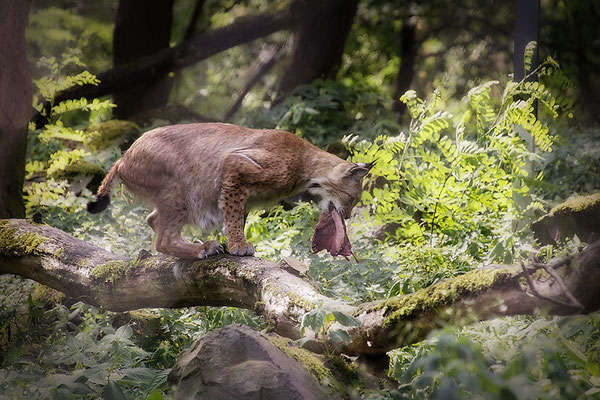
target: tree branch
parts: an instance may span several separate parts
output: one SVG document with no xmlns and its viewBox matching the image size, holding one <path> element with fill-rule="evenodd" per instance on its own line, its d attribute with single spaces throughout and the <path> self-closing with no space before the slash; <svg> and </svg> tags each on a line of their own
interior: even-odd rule
<svg viewBox="0 0 600 400">
<path fill-rule="evenodd" d="M 155 257 L 143 249 L 136 258 L 121 257 L 84 242 L 50 226 L 34 224 L 25 220 L 0 220 L 0 273 L 11 273 L 35 280 L 81 301 L 115 311 L 122 311 L 148 307 L 221 306 L 225 305 L 252 309 L 272 322 L 275 331 L 281 335 L 295 339 L 299 338 L 299 324 L 303 315 L 317 304 L 326 304 L 329 308 L 353 314 L 363 325 L 349 330 L 351 341 L 346 347 L 330 343 L 328 347 L 347 354 L 382 354 L 394 348 L 423 339 L 430 331 L 448 323 L 459 325 L 500 316 L 536 313 L 541 310 L 553 315 L 567 315 L 579 312 L 568 304 L 564 288 L 584 307 L 580 312 L 590 312 L 600 308 L 600 240 L 564 262 L 545 265 L 537 263 L 530 265 L 526 272 L 518 265 L 494 265 L 478 269 L 454 278 L 445 280 L 412 294 L 394 297 L 388 300 L 362 304 L 356 307 L 323 296 L 293 268 L 284 262 L 276 263 L 253 257 L 218 256 L 198 261 L 186 261 L 161 255 Z M 527 273 L 539 296 L 530 292 L 525 273 Z M 319 340 L 311 342 L 311 349 L 319 350 Z M 548 275 L 547 268 L 552 268 L 553 273 Z"/>
<path fill-rule="evenodd" d="M 131 63 L 111 69 L 97 75 L 100 82 L 97 86 L 91 85 L 74 86 L 57 93 L 53 101 L 54 105 L 65 100 L 84 97 L 89 98 L 94 98 L 110 94 L 114 92 L 135 87 L 144 83 L 153 81 L 169 72 L 176 71 L 210 57 L 230 48 L 253 41 L 279 31 L 293 28 L 295 19 L 304 12 L 305 6 L 300 2 L 295 2 L 285 10 L 275 15 L 259 15 L 254 17 L 242 18 L 227 26 L 210 31 L 184 41 L 177 45 L 160 51 L 152 55 L 141 58 Z M 35 113 L 31 119 L 39 125 L 43 124 L 43 118 L 40 113 Z M 50 102 L 44 102 L 44 109 L 50 108 Z"/>
<path fill-rule="evenodd" d="M 224 121 L 228 121 L 238 111 L 242 104 L 244 99 L 248 93 L 278 61 L 278 55 L 282 47 L 282 43 L 277 45 L 272 45 L 261 53 L 258 58 L 249 69 L 249 74 L 250 78 L 244 86 L 238 93 L 234 102 L 227 111 L 223 119 Z"/>
</svg>

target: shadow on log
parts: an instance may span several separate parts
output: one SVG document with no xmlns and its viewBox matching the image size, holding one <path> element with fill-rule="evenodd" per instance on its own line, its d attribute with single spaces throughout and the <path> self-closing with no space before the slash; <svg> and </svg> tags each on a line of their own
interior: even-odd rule
<svg viewBox="0 0 600 400">
<path fill-rule="evenodd" d="M 600 308 L 600 241 L 593 243 L 578 254 L 561 258 L 546 264 L 534 263 L 527 265 L 492 265 L 474 270 L 458 277 L 441 281 L 427 288 L 411 294 L 355 306 L 324 296 L 286 262 L 274 263 L 260 258 L 223 255 L 196 261 L 184 261 L 173 257 L 155 256 L 143 250 L 134 258 L 125 258 L 103 250 L 47 225 L 37 225 L 25 220 L 0 220 L 0 273 L 11 273 L 31 279 L 60 291 L 72 298 L 113 311 L 123 311 L 141 308 L 199 306 L 235 306 L 253 310 L 270 321 L 276 334 L 293 339 L 300 338 L 299 324 L 304 314 L 319 304 L 354 315 L 361 321 L 361 326 L 347 329 L 351 340 L 348 345 L 330 343 L 329 348 L 344 354 L 382 354 L 394 348 L 421 340 L 431 331 L 447 323 L 459 325 L 500 316 L 531 314 L 542 312 L 555 315 L 566 315 L 591 312 Z M 309 343 L 310 350 L 319 351 L 323 341 L 319 339 Z"/>
</svg>

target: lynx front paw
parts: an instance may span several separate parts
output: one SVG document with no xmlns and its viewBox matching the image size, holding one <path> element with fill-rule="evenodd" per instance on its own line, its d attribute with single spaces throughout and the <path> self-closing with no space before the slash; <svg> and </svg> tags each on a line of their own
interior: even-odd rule
<svg viewBox="0 0 600 400">
<path fill-rule="evenodd" d="M 224 253 L 224 249 L 223 249 L 222 245 L 215 241 L 209 241 L 201 245 L 201 248 L 197 255 L 197 258 L 202 259 L 206 258 L 212 255 Z"/>
<path fill-rule="evenodd" d="M 253 245 L 247 242 L 242 242 L 244 243 L 239 243 L 229 244 L 229 246 L 228 250 L 230 254 L 240 256 L 250 256 L 254 254 L 254 249 Z"/>
</svg>

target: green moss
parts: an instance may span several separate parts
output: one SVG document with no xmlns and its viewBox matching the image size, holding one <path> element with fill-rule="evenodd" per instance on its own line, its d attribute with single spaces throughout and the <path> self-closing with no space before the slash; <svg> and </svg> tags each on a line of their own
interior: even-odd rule
<svg viewBox="0 0 600 400">
<path fill-rule="evenodd" d="M 45 303 L 61 304 L 66 296 L 62 293 L 45 285 L 40 284 L 36 284 L 31 294 L 32 299 L 34 302 Z"/>
<path fill-rule="evenodd" d="M 517 266 L 497 269 L 478 269 L 457 277 L 443 281 L 424 289 L 409 295 L 395 297 L 388 300 L 377 305 L 375 309 L 386 308 L 386 319 L 383 323 L 387 326 L 394 325 L 398 322 L 402 321 L 405 317 L 413 315 L 416 313 L 438 308 L 451 303 L 461 296 L 477 293 L 512 276 L 520 270 Z"/>
<path fill-rule="evenodd" d="M 317 356 L 307 350 L 301 348 L 296 345 L 291 340 L 280 337 L 271 336 L 267 336 L 267 338 L 271 343 L 284 352 L 287 356 L 296 360 L 301 363 L 308 372 L 322 384 L 331 384 L 334 382 L 334 378 L 331 372 Z"/>
<path fill-rule="evenodd" d="M 294 293 L 290 292 L 288 296 L 290 300 L 288 303 L 288 310 L 296 306 L 307 311 L 307 312 L 313 309 L 314 305 L 309 301 L 299 296 Z"/>
<path fill-rule="evenodd" d="M 114 283 L 121 278 L 128 276 L 130 274 L 132 267 L 132 262 L 114 260 L 97 266 L 91 270 L 90 274 L 94 279 L 103 281 L 106 283 Z"/>
<path fill-rule="evenodd" d="M 360 379 L 359 374 L 358 367 L 355 363 L 351 363 L 345 360 L 341 357 L 337 355 L 332 355 L 327 357 L 326 365 L 332 373 L 336 379 L 338 381 L 346 387 L 352 385 L 359 383 Z"/>
<path fill-rule="evenodd" d="M 173 258 L 161 258 L 154 256 L 149 256 L 150 252 L 144 252 L 141 257 L 129 260 L 114 260 L 97 266 L 92 269 L 90 273 L 91 278 L 112 284 L 122 278 L 128 277 L 136 273 L 141 271 L 160 270 L 164 268 L 170 268 Z M 88 263 L 85 259 L 79 262 L 78 265 L 83 268 L 87 267 Z"/>
<path fill-rule="evenodd" d="M 137 124 L 130 121 L 116 120 L 111 120 L 90 128 L 94 133 L 90 135 L 87 143 L 99 150 L 114 146 L 116 140 L 132 141 L 139 136 L 140 130 Z"/>
<path fill-rule="evenodd" d="M 89 267 L 90 260 L 87 258 L 82 258 L 76 262 L 77 267 L 80 269 L 84 269 Z"/>
<path fill-rule="evenodd" d="M 580 212 L 588 209 L 595 206 L 600 206 L 600 193 L 587 196 L 580 196 L 571 198 L 558 205 L 551 210 L 549 214 L 552 215 L 557 215 L 570 214 L 576 212 Z"/>
<path fill-rule="evenodd" d="M 234 274 L 238 271 L 238 265 L 236 262 L 221 258 L 216 259 L 212 257 L 209 257 L 204 259 L 196 261 L 194 267 L 196 271 L 201 270 L 207 270 L 212 271 L 221 268 L 225 268 Z"/>
<path fill-rule="evenodd" d="M 27 232 L 19 234 L 16 229 L 11 226 L 8 221 L 0 221 L 0 254 L 5 255 L 19 256 L 30 255 L 38 255 L 43 253 L 38 247 L 49 239 L 34 232 Z"/>
</svg>

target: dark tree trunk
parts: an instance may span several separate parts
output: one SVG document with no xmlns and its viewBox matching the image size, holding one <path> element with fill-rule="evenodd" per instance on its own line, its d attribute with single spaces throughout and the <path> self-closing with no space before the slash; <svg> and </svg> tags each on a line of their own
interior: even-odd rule
<svg viewBox="0 0 600 400">
<path fill-rule="evenodd" d="M 358 0 L 330 0 L 328 1 L 312 1 L 309 6 L 309 10 L 300 15 L 301 21 L 295 31 L 292 51 L 289 64 L 283 75 L 279 85 L 279 93 L 284 94 L 292 90 L 299 85 L 307 84 L 320 77 L 327 78 L 335 77 L 340 65 L 345 43 L 357 9 Z"/>
<path fill-rule="evenodd" d="M 418 44 L 416 40 L 416 25 L 412 18 L 409 15 L 404 22 L 401 31 L 401 49 L 400 58 L 401 62 L 398 73 L 394 95 L 393 109 L 402 117 L 406 110 L 405 105 L 398 99 L 409 89 L 414 77 L 414 69 L 418 47 Z"/>
<path fill-rule="evenodd" d="M 538 42 L 540 0 L 515 0 L 515 32 L 514 55 L 514 81 L 518 82 L 526 78 L 528 74 L 537 67 L 537 58 L 538 52 L 536 47 L 532 57 L 530 70 L 525 71 L 524 58 L 524 54 L 527 44 L 532 41 Z M 537 78 L 533 75 L 528 77 L 527 81 L 533 81 Z"/>
<path fill-rule="evenodd" d="M 150 55 L 169 47 L 172 23 L 172 12 L 173 0 L 120 0 L 117 13 L 114 34 L 114 63 L 115 67 L 128 64 L 142 57 Z M 171 79 L 165 73 L 156 77 L 153 81 L 141 86 L 115 93 L 114 100 L 117 105 L 116 113 L 119 118 L 126 118 L 140 112 L 166 105 L 172 85 Z"/>
<path fill-rule="evenodd" d="M 25 30 L 28 18 L 29 0 L 0 0 L 0 66 L 0 218 L 15 217 L 24 217 L 25 209 L 22 195 L 25 170 L 25 158 L 27 131 L 27 124 L 30 116 L 32 94 L 30 77 L 26 54 Z"/>
</svg>

